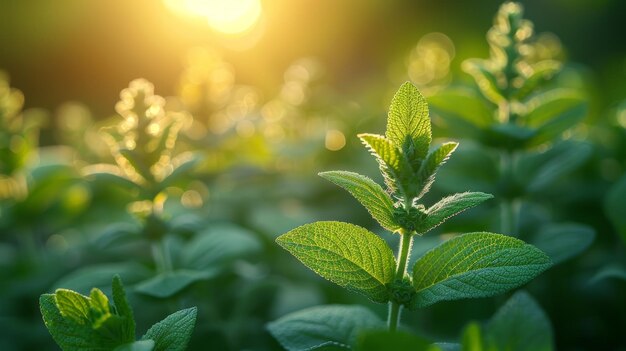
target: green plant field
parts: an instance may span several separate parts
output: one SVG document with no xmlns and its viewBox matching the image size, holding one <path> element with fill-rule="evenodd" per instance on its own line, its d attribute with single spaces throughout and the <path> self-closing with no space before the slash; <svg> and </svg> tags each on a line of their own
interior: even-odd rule
<svg viewBox="0 0 626 351">
<path fill-rule="evenodd" d="M 0 350 L 143 351 L 221 350 L 494 351 L 626 350 L 626 57 L 621 18 L 626 9 L 621 1 L 486 2 L 190 0 L 77 1 L 0 2 L 0 239 Z"/>
</svg>

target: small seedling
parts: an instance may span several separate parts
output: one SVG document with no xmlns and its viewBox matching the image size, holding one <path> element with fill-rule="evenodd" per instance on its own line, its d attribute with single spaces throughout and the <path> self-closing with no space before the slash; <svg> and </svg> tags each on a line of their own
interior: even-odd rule
<svg viewBox="0 0 626 351">
<path fill-rule="evenodd" d="M 402 306 L 412 310 L 429 306 L 441 301 L 493 296 L 524 284 L 552 265 L 550 259 L 540 250 L 517 239 L 505 235 L 483 232 L 463 234 L 447 241 L 431 250 L 416 261 L 410 273 L 407 268 L 414 238 L 422 236 L 451 217 L 493 197 L 488 194 L 477 192 L 465 192 L 446 197 L 430 207 L 421 202 L 435 180 L 435 173 L 457 147 L 457 142 L 450 142 L 431 148 L 431 126 L 427 102 L 415 86 L 407 82 L 401 86 L 391 102 L 385 136 L 372 134 L 360 134 L 359 138 L 377 160 L 386 185 L 386 190 L 368 177 L 353 172 L 339 171 L 324 172 L 319 175 L 342 187 L 357 199 L 383 228 L 401 236 L 397 258 L 384 240 L 368 230 L 353 224 L 332 221 L 307 224 L 278 237 L 277 242 L 319 275 L 343 287 L 362 294 L 377 303 L 388 303 L 389 309 L 387 324 L 390 331 L 398 329 Z M 289 350 L 301 349 L 291 340 L 285 340 L 286 330 L 307 327 L 301 320 L 290 323 L 285 319 L 270 323 L 269 329 Z M 349 323 L 343 323 L 341 328 L 354 327 Z"/>
<path fill-rule="evenodd" d="M 128 302 L 120 277 L 115 275 L 112 282 L 113 305 L 109 303 L 107 296 L 100 290 L 96 288 L 92 289 L 88 297 L 71 290 L 63 289 L 57 289 L 54 294 L 45 294 L 40 297 L 40 307 L 44 322 L 50 333 L 62 350 L 67 351 L 102 350 L 129 351 L 180 351 L 185 350 L 195 325 L 197 311 L 195 307 L 176 312 L 155 324 L 137 341 L 135 334 L 135 321 L 132 309 Z"/>
</svg>

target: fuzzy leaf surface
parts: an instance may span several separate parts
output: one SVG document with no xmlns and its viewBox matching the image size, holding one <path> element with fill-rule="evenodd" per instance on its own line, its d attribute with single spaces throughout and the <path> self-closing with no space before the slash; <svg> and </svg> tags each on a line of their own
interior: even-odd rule
<svg viewBox="0 0 626 351">
<path fill-rule="evenodd" d="M 136 325 L 135 323 L 133 311 L 126 297 L 126 295 L 121 279 L 119 275 L 115 275 L 112 282 L 112 293 L 113 299 L 116 309 L 118 315 L 124 318 L 123 321 L 124 324 L 122 332 L 125 339 L 130 340 L 135 340 L 135 331 Z"/>
<path fill-rule="evenodd" d="M 433 249 L 416 261 L 413 270 L 413 284 L 417 293 L 410 307 L 417 308 L 425 307 L 440 301 L 493 296 L 522 285 L 526 283 L 552 265 L 548 256 L 538 249 L 518 239 L 499 234 L 479 232 L 465 234 L 454 238 Z"/>
<path fill-rule="evenodd" d="M 361 227 L 348 223 L 328 221 L 329 222 L 317 222 L 301 226 L 286 233 L 277 238 L 277 243 L 287 250 L 307 266 L 321 276 L 347 289 L 363 294 L 375 302 L 386 303 L 389 299 L 389 295 L 386 285 L 392 281 L 394 276 L 395 258 L 387 243 L 375 234 Z"/>
<path fill-rule="evenodd" d="M 412 164 L 416 161 L 424 159 L 426 157 L 432 139 L 431 132 L 431 124 L 428 111 L 428 106 L 426 100 L 415 86 L 409 82 L 405 82 L 399 89 L 394 96 L 391 102 L 388 114 L 386 137 L 390 140 L 397 146 L 401 148 Z"/>
<path fill-rule="evenodd" d="M 418 233 L 425 233 L 436 227 L 452 217 L 489 199 L 493 198 L 493 195 L 480 192 L 466 192 L 452 195 L 444 198 L 432 206 L 427 211 L 427 216 L 418 230 Z"/>
<path fill-rule="evenodd" d="M 384 177 L 386 186 L 393 192 L 398 192 L 401 196 L 406 196 L 408 185 L 414 176 L 414 172 L 406 156 L 402 153 L 401 149 L 388 139 L 383 136 L 374 134 L 358 134 L 359 137 L 363 143 L 376 158 L 379 164 L 380 170 Z"/>
<path fill-rule="evenodd" d="M 314 350 L 333 346 L 339 349 L 350 349 L 355 342 L 359 331 L 383 327 L 384 323 L 371 311 L 361 306 L 328 305 L 310 308 L 292 313 L 268 324 L 267 329 L 280 343 L 287 351 L 295 351 Z"/>
<path fill-rule="evenodd" d="M 371 179 L 365 176 L 356 173 L 343 171 L 332 171 L 328 172 L 319 173 L 320 176 L 347 190 L 352 195 L 362 204 L 376 221 L 384 228 L 393 232 L 400 228 L 398 224 L 394 222 L 393 213 L 394 209 L 391 197 L 375 182 Z"/>
<path fill-rule="evenodd" d="M 154 351 L 184 351 L 191 337 L 195 325 L 197 313 L 197 307 L 190 308 L 178 311 L 170 315 L 163 320 L 157 323 L 150 328 L 142 338 L 142 340 L 154 340 Z"/>
<path fill-rule="evenodd" d="M 449 142 L 441 145 L 431 151 L 421 166 L 418 173 L 419 179 L 419 189 L 415 192 L 420 197 L 427 193 L 435 179 L 435 174 L 439 167 L 443 165 L 448 159 L 452 153 L 456 150 L 458 143 L 454 142 Z"/>
<path fill-rule="evenodd" d="M 40 296 L 40 308 L 45 325 L 55 341 L 62 350 L 70 351 L 93 350 L 109 350 L 105 347 L 97 344 L 97 335 L 90 325 L 76 323 L 73 319 L 66 318 L 62 315 L 57 306 L 54 294 L 45 294 Z"/>
</svg>

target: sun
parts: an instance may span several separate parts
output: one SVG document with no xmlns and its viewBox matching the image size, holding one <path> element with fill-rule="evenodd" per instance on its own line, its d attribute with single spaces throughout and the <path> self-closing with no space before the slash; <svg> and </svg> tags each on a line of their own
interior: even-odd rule
<svg viewBox="0 0 626 351">
<path fill-rule="evenodd" d="M 168 7 L 176 12 L 199 17 L 204 17 L 207 21 L 208 25 L 217 31 L 227 34 L 241 34 L 246 32 L 253 28 L 258 22 L 262 13 L 262 9 L 260 0 L 163 0 Z"/>
</svg>

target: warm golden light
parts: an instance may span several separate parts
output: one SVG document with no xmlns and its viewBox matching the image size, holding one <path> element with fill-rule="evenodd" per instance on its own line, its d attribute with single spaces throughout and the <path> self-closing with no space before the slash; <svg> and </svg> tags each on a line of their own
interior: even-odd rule
<svg viewBox="0 0 626 351">
<path fill-rule="evenodd" d="M 171 9 L 177 12 L 205 18 L 210 26 L 217 31 L 227 34 L 241 34 L 251 29 L 259 21 L 262 11 L 260 0 L 164 0 L 165 4 Z"/>
</svg>

